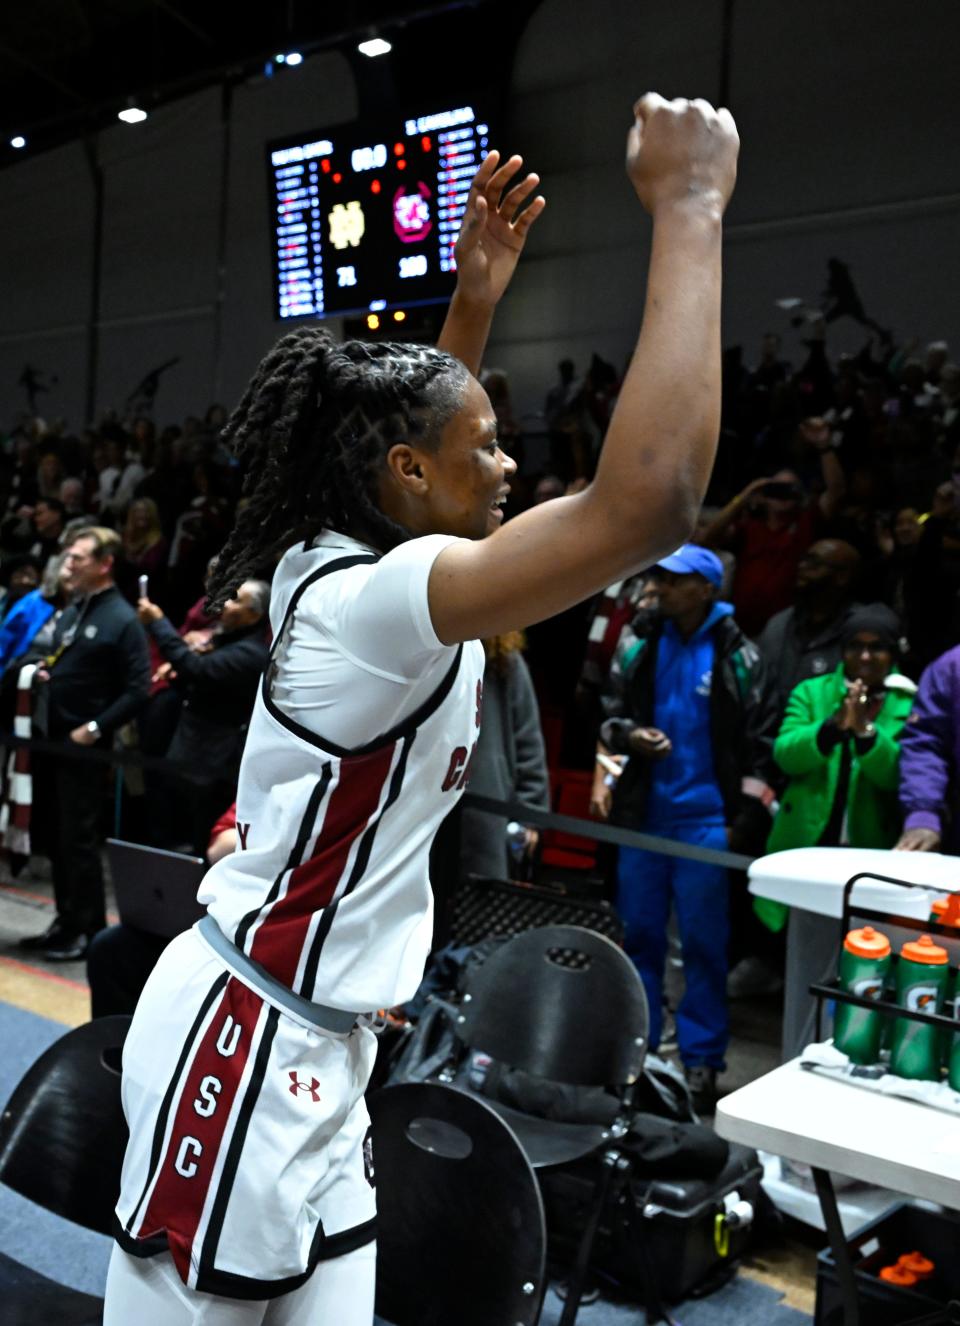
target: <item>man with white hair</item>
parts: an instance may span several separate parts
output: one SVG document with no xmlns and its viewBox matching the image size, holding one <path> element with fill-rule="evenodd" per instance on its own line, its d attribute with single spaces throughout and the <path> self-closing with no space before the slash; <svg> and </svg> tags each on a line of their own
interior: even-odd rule
<svg viewBox="0 0 960 1326">
<path fill-rule="evenodd" d="M 93 525 L 76 533 L 64 553 L 62 584 L 75 600 L 57 621 L 51 652 L 37 673 L 39 685 L 34 722 L 40 733 L 64 744 L 65 754 L 36 760 L 35 815 L 46 821 L 57 911 L 56 919 L 44 933 L 19 941 L 23 949 L 42 952 L 48 959 L 74 960 L 84 955 L 90 938 L 106 924 L 101 859 L 100 814 L 104 790 L 103 765 L 70 757 L 69 752 L 110 740 L 113 733 L 133 718 L 148 698 L 150 672 L 147 642 L 131 608 L 114 584 L 114 562 L 120 546 L 119 536 L 110 529 Z"/>
</svg>

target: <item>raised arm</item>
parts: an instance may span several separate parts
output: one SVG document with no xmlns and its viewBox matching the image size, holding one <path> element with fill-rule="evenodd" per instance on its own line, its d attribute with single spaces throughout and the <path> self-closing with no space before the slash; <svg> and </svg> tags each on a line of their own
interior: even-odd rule
<svg viewBox="0 0 960 1326">
<path fill-rule="evenodd" d="M 820 417 L 811 417 L 801 422 L 799 432 L 801 440 L 818 452 L 820 459 L 821 475 L 824 488 L 818 500 L 819 509 L 824 520 L 831 520 L 838 510 L 846 493 L 846 480 L 838 457 L 832 445 L 832 435 L 829 423 Z"/>
<path fill-rule="evenodd" d="M 722 547 L 730 532 L 732 526 L 742 513 L 752 496 L 769 482 L 769 477 L 760 477 L 753 480 L 739 493 L 734 496 L 717 514 L 714 518 L 699 534 L 699 542 L 704 546 L 711 548 Z"/>
<path fill-rule="evenodd" d="M 492 150 L 485 158 L 472 183 L 455 252 L 458 276 L 456 288 L 437 345 L 461 360 L 474 376 L 478 376 L 495 308 L 510 283 L 531 226 L 547 205 L 543 196 L 533 196 L 540 177 L 532 173 L 508 188 L 522 166 L 522 157 L 512 155 L 501 167 L 499 153 Z"/>
<path fill-rule="evenodd" d="M 583 493 L 544 504 L 520 515 L 482 541 L 454 543 L 436 558 L 429 586 L 431 616 L 439 637 L 448 643 L 495 634 L 542 620 L 669 553 L 691 535 L 715 458 L 720 412 L 720 365 L 721 219 L 735 181 L 738 139 L 731 115 L 702 101 L 667 101 L 652 93 L 639 100 L 628 139 L 627 172 L 640 199 L 654 221 L 642 330 L 609 427 L 595 479 Z M 624 271 L 621 279 L 640 281 L 640 273 Z"/>
</svg>

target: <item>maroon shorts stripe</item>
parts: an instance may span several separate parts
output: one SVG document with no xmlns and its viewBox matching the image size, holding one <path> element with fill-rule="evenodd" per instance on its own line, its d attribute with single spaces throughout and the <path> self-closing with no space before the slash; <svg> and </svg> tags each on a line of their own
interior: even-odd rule
<svg viewBox="0 0 960 1326">
<path fill-rule="evenodd" d="M 377 810 L 393 759 L 395 743 L 365 755 L 346 758 L 340 764 L 339 781 L 329 799 L 326 815 L 311 856 L 291 871 L 285 894 L 274 903 L 255 934 L 250 955 L 285 985 L 292 987 L 313 914 L 330 904 L 343 875 L 351 849 Z"/>
<path fill-rule="evenodd" d="M 190 1272 L 191 1253 L 220 1148 L 224 1145 L 226 1126 L 252 1046 L 255 1031 L 263 1006 L 262 999 L 234 978 L 229 980 L 207 1029 L 196 1048 L 177 1103 L 170 1140 L 159 1169 L 159 1174 L 136 1237 L 142 1240 L 164 1230 L 181 1279 L 186 1283 Z"/>
</svg>

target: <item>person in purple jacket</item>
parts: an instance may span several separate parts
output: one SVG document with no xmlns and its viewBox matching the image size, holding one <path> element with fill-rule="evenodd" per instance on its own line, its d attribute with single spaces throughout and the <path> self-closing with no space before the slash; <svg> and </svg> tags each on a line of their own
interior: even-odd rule
<svg viewBox="0 0 960 1326">
<path fill-rule="evenodd" d="M 904 828 L 895 850 L 960 852 L 960 819 L 955 785 L 960 764 L 960 649 L 958 645 L 935 659 L 923 672 L 914 706 L 901 740 L 900 785 L 899 797 L 904 816 Z"/>
</svg>

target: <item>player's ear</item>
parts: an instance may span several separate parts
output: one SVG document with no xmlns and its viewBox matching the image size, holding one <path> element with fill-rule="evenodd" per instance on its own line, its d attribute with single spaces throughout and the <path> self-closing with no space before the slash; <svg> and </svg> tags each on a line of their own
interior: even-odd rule
<svg viewBox="0 0 960 1326">
<path fill-rule="evenodd" d="M 405 444 L 397 444 L 388 451 L 386 458 L 387 475 L 407 493 L 413 495 L 423 495 L 429 490 L 429 483 L 421 463 L 422 458 L 417 451 Z"/>
</svg>

